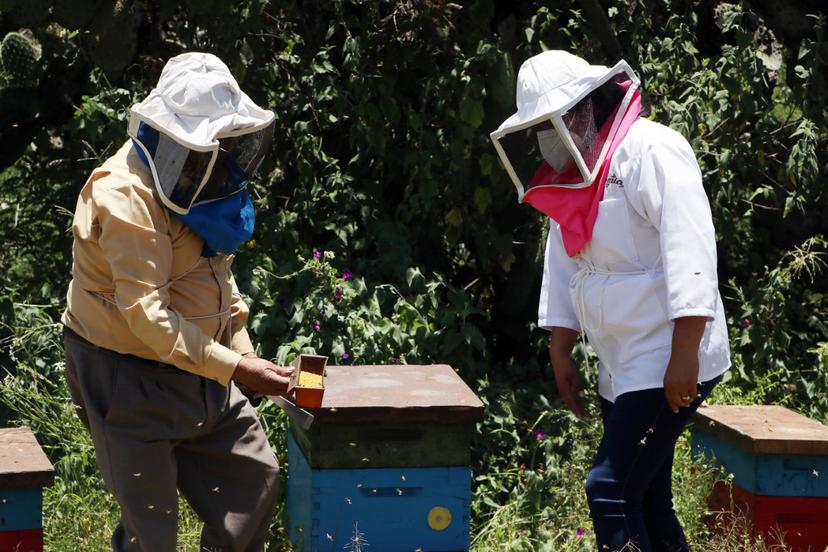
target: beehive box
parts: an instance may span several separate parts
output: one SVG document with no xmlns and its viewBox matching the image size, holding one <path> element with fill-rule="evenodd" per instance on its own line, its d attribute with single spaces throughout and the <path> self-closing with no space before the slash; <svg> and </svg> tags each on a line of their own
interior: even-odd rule
<svg viewBox="0 0 828 552">
<path fill-rule="evenodd" d="M 729 489 L 724 485 L 719 483 L 714 488 L 710 503 L 711 511 L 728 513 L 731 509 L 751 522 L 753 534 L 763 534 L 769 543 L 776 544 L 780 531 L 784 534 L 785 550 L 806 551 L 822 551 L 828 544 L 828 511 L 825 498 L 813 497 L 765 496 L 753 494 L 735 484 Z M 724 518 L 718 521 L 730 524 L 730 518 L 726 513 Z"/>
<path fill-rule="evenodd" d="M 53 467 L 41 449 L 35 437 L 28 428 L 0 428 L 0 552 L 41 552 L 43 548 L 42 515 L 42 488 L 52 484 L 54 479 Z"/>
<path fill-rule="evenodd" d="M 320 408 L 310 410 L 316 420 L 306 432 L 292 423 L 288 438 L 288 507 L 291 535 L 299 551 L 339 551 L 359 533 L 372 550 L 395 551 L 460 551 L 468 549 L 471 488 L 470 451 L 475 423 L 483 418 L 483 404 L 448 365 L 419 366 L 391 365 L 387 366 L 331 366 L 327 368 L 326 393 Z"/>
<path fill-rule="evenodd" d="M 828 544 L 828 427 L 782 407 L 754 405 L 750 406 L 711 406 L 700 408 L 695 416 L 692 439 L 694 451 L 715 459 L 733 475 L 734 489 L 733 493 L 734 505 L 746 514 L 756 531 L 763 532 L 771 538 L 780 531 L 784 532 L 786 543 L 793 551 L 813 549 L 823 550 Z"/>
</svg>

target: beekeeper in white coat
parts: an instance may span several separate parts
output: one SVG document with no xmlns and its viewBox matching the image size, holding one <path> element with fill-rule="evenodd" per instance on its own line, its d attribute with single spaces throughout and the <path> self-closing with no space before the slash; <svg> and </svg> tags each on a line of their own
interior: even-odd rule
<svg viewBox="0 0 828 552">
<path fill-rule="evenodd" d="M 610 68 L 591 64 L 565 51 L 547 51 L 524 62 L 517 79 L 517 111 L 490 135 L 520 198 L 550 217 L 539 309 L 539 326 L 550 332 L 549 351 L 558 389 L 565 402 L 579 417 L 587 416 L 580 376 L 570 356 L 579 335 L 584 332 L 599 359 L 599 386 L 604 432 L 586 487 L 599 550 L 619 550 L 632 541 L 641 551 L 690 549 L 672 507 L 671 477 L 674 443 L 694 411 L 730 366 L 727 330 L 717 281 L 715 235 L 709 206 L 694 153 L 684 137 L 664 125 L 642 118 L 639 80 L 624 60 Z"/>
</svg>

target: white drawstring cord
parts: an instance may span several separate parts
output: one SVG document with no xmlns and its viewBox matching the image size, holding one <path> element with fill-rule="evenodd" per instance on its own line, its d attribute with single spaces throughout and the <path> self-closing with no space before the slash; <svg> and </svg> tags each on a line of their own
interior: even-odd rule
<svg viewBox="0 0 828 552">
<path fill-rule="evenodd" d="M 184 316 L 179 314 L 180 317 L 185 320 L 198 320 L 218 317 L 232 314 L 231 313 L 231 307 L 222 311 L 210 314 L 193 316 Z M 114 293 L 94 292 L 91 293 L 106 302 L 118 307 L 117 303 L 114 299 Z"/>
<path fill-rule="evenodd" d="M 652 271 L 643 268 L 636 271 L 613 271 L 596 268 L 591 262 L 584 261 L 584 263 L 576 273 L 571 277 L 570 284 L 574 288 L 576 314 L 582 327 L 580 337 L 584 351 L 584 355 L 588 369 L 592 368 L 586 348 L 586 332 L 597 332 L 603 325 L 604 294 L 605 286 L 600 287 L 601 299 L 599 305 L 597 326 L 593 328 L 588 325 L 586 315 L 584 285 L 589 275 L 596 274 L 608 277 L 615 276 L 640 275 L 648 273 Z M 597 346 L 593 346 L 598 354 Z"/>
<path fill-rule="evenodd" d="M 187 321 L 213 318 L 217 317 L 230 316 L 232 311 L 230 307 L 222 311 L 210 314 L 191 316 L 184 316 L 179 313 L 177 313 L 182 319 Z M 191 267 L 162 285 L 153 288 L 153 291 L 159 291 L 169 287 L 174 283 L 186 276 L 196 268 L 201 261 L 200 257 Z M 100 299 L 118 308 L 114 292 L 91 291 L 91 293 Z M 230 321 L 229 317 L 226 326 L 226 336 L 231 340 Z"/>
</svg>

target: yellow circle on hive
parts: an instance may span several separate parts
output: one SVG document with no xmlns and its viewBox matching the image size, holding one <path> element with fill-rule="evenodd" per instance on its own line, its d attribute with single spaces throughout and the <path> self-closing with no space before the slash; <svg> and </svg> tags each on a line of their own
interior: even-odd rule
<svg viewBox="0 0 828 552">
<path fill-rule="evenodd" d="M 450 511 L 446 507 L 436 506 L 429 511 L 428 518 L 428 524 L 431 529 L 437 531 L 443 531 L 451 524 L 452 518 Z"/>
</svg>

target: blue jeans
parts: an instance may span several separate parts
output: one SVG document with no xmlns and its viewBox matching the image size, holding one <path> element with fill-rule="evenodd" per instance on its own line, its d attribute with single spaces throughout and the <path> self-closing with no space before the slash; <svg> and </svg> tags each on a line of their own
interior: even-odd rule
<svg viewBox="0 0 828 552">
<path fill-rule="evenodd" d="M 680 409 L 678 414 L 673 413 L 666 402 L 663 387 L 626 393 L 618 397 L 614 404 L 601 398 L 604 433 L 586 483 L 586 492 L 599 551 L 687 552 L 689 547 L 673 507 L 671 479 L 675 443 L 692 415 L 720 380 L 721 376 L 698 385 L 699 397 L 688 407 Z"/>
</svg>

